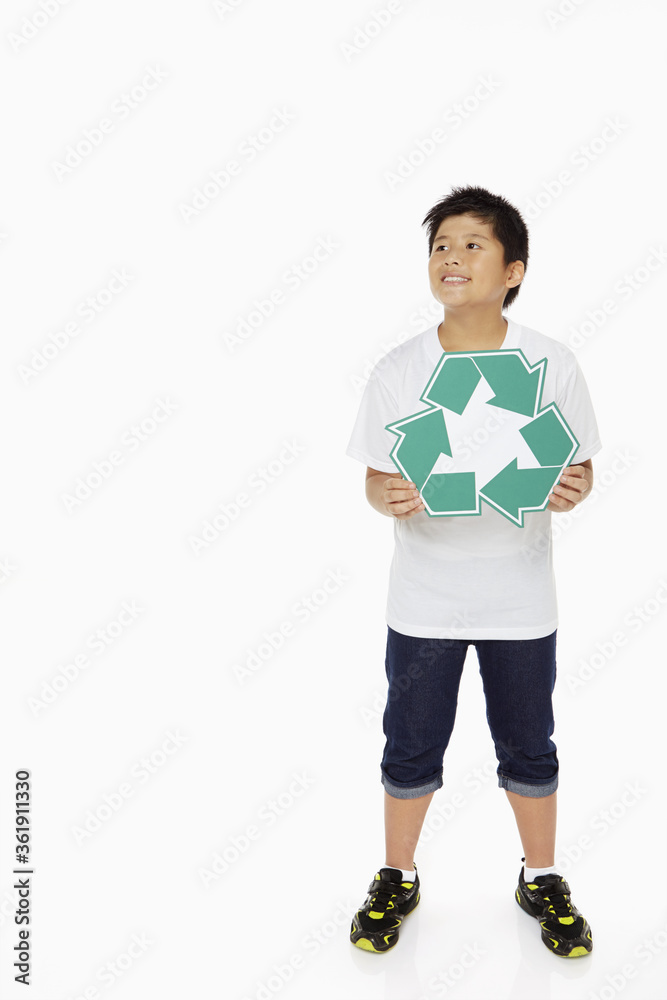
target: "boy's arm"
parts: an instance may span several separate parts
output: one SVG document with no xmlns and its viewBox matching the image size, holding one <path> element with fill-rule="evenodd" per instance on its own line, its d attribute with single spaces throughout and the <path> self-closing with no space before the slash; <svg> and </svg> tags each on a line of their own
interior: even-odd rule
<svg viewBox="0 0 667 1000">
<path fill-rule="evenodd" d="M 559 484 L 555 486 L 549 498 L 549 503 L 545 509 L 560 512 L 566 512 L 572 510 L 576 504 L 580 503 L 590 494 L 593 484 L 593 471 L 592 460 L 589 459 L 576 465 L 566 467 L 560 477 Z"/>
<path fill-rule="evenodd" d="M 407 519 L 425 508 L 414 483 L 404 478 L 399 472 L 391 473 L 381 472 L 367 466 L 365 486 L 367 500 L 375 510 L 382 514 L 399 519 Z"/>
</svg>

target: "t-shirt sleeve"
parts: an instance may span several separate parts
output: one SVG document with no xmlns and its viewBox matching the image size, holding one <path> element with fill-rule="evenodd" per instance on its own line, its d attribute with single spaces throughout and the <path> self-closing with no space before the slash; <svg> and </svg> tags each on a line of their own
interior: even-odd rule
<svg viewBox="0 0 667 1000">
<path fill-rule="evenodd" d="M 397 436 L 386 429 L 385 425 L 399 419 L 397 404 L 392 394 L 383 381 L 376 373 L 372 372 L 363 392 L 356 418 L 345 454 L 378 471 L 390 473 L 398 470 L 390 456 L 390 452 L 398 440 Z"/>
<path fill-rule="evenodd" d="M 591 397 L 583 373 L 575 357 L 572 357 L 573 367 L 570 375 L 556 402 L 558 408 L 577 439 L 579 446 L 569 464 L 573 465 L 587 460 L 600 451 L 602 446 Z"/>
</svg>

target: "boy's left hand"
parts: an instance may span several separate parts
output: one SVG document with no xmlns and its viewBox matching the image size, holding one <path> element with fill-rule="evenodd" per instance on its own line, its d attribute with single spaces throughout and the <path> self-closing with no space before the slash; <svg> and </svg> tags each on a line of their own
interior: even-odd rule
<svg viewBox="0 0 667 1000">
<path fill-rule="evenodd" d="M 554 511 L 563 512 L 569 511 L 588 496 L 592 487 L 593 477 L 593 472 L 591 468 L 581 465 L 566 466 L 561 475 L 558 483 L 549 496 L 549 503 L 545 509 Z"/>
</svg>

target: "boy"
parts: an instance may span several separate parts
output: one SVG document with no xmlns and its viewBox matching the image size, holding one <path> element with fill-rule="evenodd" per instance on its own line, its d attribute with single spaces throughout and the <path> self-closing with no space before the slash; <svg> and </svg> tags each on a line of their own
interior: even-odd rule
<svg viewBox="0 0 667 1000">
<path fill-rule="evenodd" d="M 442 786 L 443 758 L 453 729 L 460 678 L 468 645 L 475 645 L 486 701 L 487 717 L 498 760 L 498 781 L 512 806 L 525 855 L 514 897 L 520 906 L 540 922 L 543 943 L 558 956 L 579 957 L 593 950 L 590 926 L 571 901 L 570 888 L 555 866 L 557 759 L 551 698 L 555 681 L 557 608 L 551 544 L 551 512 L 569 511 L 589 495 L 593 482 L 592 456 L 602 448 L 587 386 L 572 350 L 558 341 L 504 318 L 502 313 L 516 297 L 528 263 L 528 231 L 516 207 L 481 187 L 457 187 L 427 213 L 430 289 L 444 308 L 444 321 L 391 350 L 375 367 L 366 386 L 346 454 L 366 464 L 366 496 L 373 509 L 394 520 L 395 550 L 391 566 L 386 614 L 388 633 L 385 667 L 390 688 L 382 724 L 386 740 L 381 766 L 385 808 L 385 862 L 369 885 L 367 898 L 352 920 L 351 943 L 370 952 L 386 952 L 396 945 L 402 919 L 418 905 L 421 887 L 413 855 L 433 793 Z M 477 516 L 429 516 L 415 484 L 397 472 L 390 453 L 398 438 L 385 426 L 427 407 L 420 397 L 443 352 L 491 351 L 520 349 L 531 367 L 546 358 L 541 408 L 554 402 L 577 440 L 576 463 L 565 468 L 544 509 L 526 512 L 521 527 L 484 501 Z"/>
</svg>

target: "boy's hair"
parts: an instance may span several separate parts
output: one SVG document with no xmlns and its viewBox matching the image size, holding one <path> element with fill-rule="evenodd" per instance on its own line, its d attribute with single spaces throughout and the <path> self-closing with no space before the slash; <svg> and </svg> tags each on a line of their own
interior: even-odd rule
<svg viewBox="0 0 667 1000">
<path fill-rule="evenodd" d="M 529 237 L 527 227 L 521 214 L 511 203 L 501 196 L 493 194 L 484 188 L 476 186 L 453 187 L 451 193 L 432 207 L 422 222 L 422 226 L 428 224 L 429 258 L 433 251 L 434 240 L 442 221 L 451 216 L 465 214 L 472 214 L 480 221 L 491 225 L 495 238 L 503 245 L 505 266 L 516 260 L 521 260 L 527 270 L 529 251 Z M 508 290 L 502 306 L 503 310 L 507 309 L 518 294 L 521 284 Z"/>
</svg>

